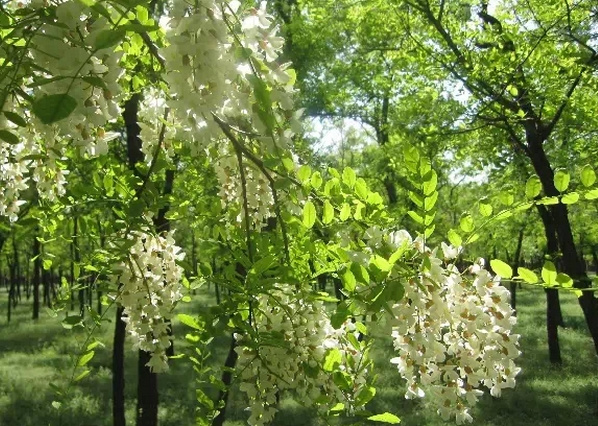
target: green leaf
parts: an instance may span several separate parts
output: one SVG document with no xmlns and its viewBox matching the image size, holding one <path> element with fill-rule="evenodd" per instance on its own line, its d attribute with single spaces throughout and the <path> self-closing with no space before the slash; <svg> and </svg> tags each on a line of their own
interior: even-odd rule
<svg viewBox="0 0 598 426">
<path fill-rule="evenodd" d="M 19 143 L 20 141 L 19 137 L 13 133 L 7 130 L 2 129 L 1 131 L 0 129 L 0 139 L 1 139 L 10 144 L 14 145 Z"/>
<path fill-rule="evenodd" d="M 494 259 L 490 261 L 490 265 L 492 269 L 495 273 L 503 278 L 508 279 L 512 277 L 513 271 L 512 273 L 512 268 L 506 263 L 498 259 Z"/>
<path fill-rule="evenodd" d="M 91 373 L 91 370 L 83 370 L 75 379 L 74 381 L 77 382 L 84 379 L 85 377 L 89 376 L 89 373 Z"/>
<path fill-rule="evenodd" d="M 301 183 L 304 183 L 310 178 L 311 174 L 311 167 L 307 165 L 303 165 L 298 169 L 297 173 L 297 177 Z"/>
<path fill-rule="evenodd" d="M 556 278 L 556 282 L 562 287 L 566 288 L 570 288 L 573 287 L 573 282 L 572 278 L 568 275 L 564 273 L 558 273 Z"/>
<path fill-rule="evenodd" d="M 329 200 L 325 200 L 323 204 L 322 224 L 327 224 L 333 221 L 334 216 L 334 209 L 332 205 Z"/>
<path fill-rule="evenodd" d="M 578 201 L 580 197 L 579 193 L 575 192 L 569 192 L 571 193 L 567 193 L 562 196 L 561 201 L 562 203 L 567 205 L 574 204 Z"/>
<path fill-rule="evenodd" d="M 413 211 L 407 211 L 408 214 L 415 222 L 419 224 L 423 224 L 424 222 L 424 218 L 417 213 Z"/>
<path fill-rule="evenodd" d="M 283 157 L 282 162 L 283 166 L 287 172 L 290 172 L 294 170 L 295 169 L 295 165 L 292 159 L 287 157 Z"/>
<path fill-rule="evenodd" d="M 465 214 L 461 217 L 460 222 L 460 227 L 464 232 L 468 233 L 473 231 L 474 227 L 474 222 L 472 216 L 468 214 Z"/>
<path fill-rule="evenodd" d="M 370 401 L 371 401 L 376 394 L 376 390 L 377 389 L 372 386 L 366 386 L 358 393 L 355 399 L 356 403 L 354 404 L 357 406 L 363 406 Z"/>
<path fill-rule="evenodd" d="M 278 263 L 277 258 L 273 255 L 269 255 L 260 259 L 254 263 L 249 272 L 251 274 L 260 275 L 274 266 Z"/>
<path fill-rule="evenodd" d="M 557 271 L 555 266 L 553 262 L 549 261 L 546 261 L 542 269 L 541 274 L 543 281 L 548 285 L 553 285 L 557 284 Z"/>
<path fill-rule="evenodd" d="M 411 200 L 418 208 L 423 209 L 424 203 L 424 197 L 421 195 L 412 191 L 409 192 L 409 197 Z"/>
<path fill-rule="evenodd" d="M 349 204 L 347 203 L 343 203 L 340 213 L 339 217 L 341 221 L 345 221 L 350 217 L 351 213 L 351 208 Z"/>
<path fill-rule="evenodd" d="M 95 353 L 95 351 L 91 350 L 82 355 L 79 359 L 77 363 L 77 366 L 84 366 L 94 357 Z"/>
<path fill-rule="evenodd" d="M 501 203 L 507 206 L 509 206 L 513 204 L 514 200 L 514 196 L 510 190 L 504 190 L 499 193 L 498 198 Z"/>
<path fill-rule="evenodd" d="M 353 273 L 348 269 L 347 268 L 341 276 L 341 280 L 343 284 L 343 286 L 347 291 L 352 292 L 355 290 L 357 281 Z"/>
<path fill-rule="evenodd" d="M 9 111 L 4 111 L 3 113 L 7 119 L 16 125 L 20 127 L 26 127 L 27 123 L 25 119 L 19 115 L 13 112 Z"/>
<path fill-rule="evenodd" d="M 313 187 L 313 188 L 317 189 L 322 185 L 323 181 L 323 180 L 319 171 L 317 171 L 312 174 L 310 182 Z"/>
<path fill-rule="evenodd" d="M 66 118 L 74 111 L 77 106 L 77 101 L 71 96 L 65 93 L 63 94 L 44 95 L 39 99 L 34 101 L 32 107 L 32 112 L 45 124 L 51 124 Z"/>
<path fill-rule="evenodd" d="M 119 43 L 123 39 L 126 34 L 125 30 L 116 28 L 118 29 L 101 30 L 96 38 L 93 46 L 95 50 L 99 50 L 111 47 Z"/>
<path fill-rule="evenodd" d="M 400 418 L 395 415 L 394 415 L 390 413 L 386 412 L 384 413 L 375 415 L 368 417 L 368 420 L 372 421 L 385 423 L 392 424 L 398 424 L 401 422 Z"/>
<path fill-rule="evenodd" d="M 368 272 L 366 268 L 362 265 L 358 263 L 354 262 L 353 262 L 350 267 L 351 271 L 355 277 L 358 282 L 368 285 L 370 282 L 370 277 Z"/>
<path fill-rule="evenodd" d="M 61 402 L 57 401 L 52 401 L 51 405 L 52 405 L 53 408 L 58 410 L 59 409 L 61 408 L 62 404 Z"/>
<path fill-rule="evenodd" d="M 527 181 L 525 190 L 525 194 L 527 198 L 532 199 L 539 195 L 542 189 L 542 185 L 539 178 L 536 176 L 531 176 Z"/>
<path fill-rule="evenodd" d="M 449 229 L 447 236 L 449 241 L 453 246 L 457 247 L 462 245 L 462 239 L 460 235 L 453 229 Z"/>
<path fill-rule="evenodd" d="M 480 200 L 479 205 L 479 210 L 481 215 L 485 217 L 488 217 L 492 215 L 493 209 L 491 205 L 486 201 L 488 200 Z"/>
<path fill-rule="evenodd" d="M 356 181 L 356 176 L 355 172 L 352 168 L 348 167 L 345 167 L 342 174 L 342 182 L 350 188 L 352 189 L 355 185 Z"/>
<path fill-rule="evenodd" d="M 423 210 L 427 212 L 431 211 L 434 207 L 438 199 L 438 192 L 434 191 L 431 196 L 427 197 L 424 198 L 423 205 Z"/>
<path fill-rule="evenodd" d="M 178 320 L 183 324 L 194 329 L 201 330 L 203 329 L 200 325 L 195 318 L 190 315 L 181 313 L 177 315 Z"/>
<path fill-rule="evenodd" d="M 589 187 L 593 185 L 596 181 L 596 174 L 592 167 L 588 164 L 586 164 L 582 169 L 580 173 L 580 178 L 581 182 L 585 187 Z"/>
<path fill-rule="evenodd" d="M 544 197 L 537 201 L 537 204 L 546 205 L 555 205 L 559 203 L 559 198 L 555 196 L 551 197 Z"/>
<path fill-rule="evenodd" d="M 355 187 L 355 192 L 361 199 L 366 200 L 367 198 L 368 191 L 367 184 L 363 178 L 359 178 L 356 180 Z"/>
<path fill-rule="evenodd" d="M 48 270 L 50 269 L 53 263 L 51 259 L 44 259 L 42 265 L 43 269 L 47 271 Z"/>
<path fill-rule="evenodd" d="M 306 228 L 310 229 L 314 226 L 316 218 L 316 209 L 312 201 L 308 200 L 305 204 L 303 211 L 303 224 Z M 313 175 L 312 177 L 312 183 L 313 181 Z"/>
<path fill-rule="evenodd" d="M 566 170 L 562 169 L 557 169 L 554 176 L 554 184 L 556 188 L 559 192 L 563 192 L 568 188 L 570 180 L 570 175 Z"/>
<path fill-rule="evenodd" d="M 518 267 L 517 270 L 518 275 L 526 282 L 532 284 L 538 283 L 538 278 L 536 274 L 532 271 L 526 268 L 522 267 Z"/>
<path fill-rule="evenodd" d="M 588 200 L 593 200 L 598 199 L 598 188 L 587 192 L 584 197 Z"/>
<path fill-rule="evenodd" d="M 435 191 L 437 184 L 437 175 L 435 171 L 431 170 L 428 174 L 428 178 L 427 180 L 423 182 L 423 194 L 426 196 L 430 196 Z"/>
<path fill-rule="evenodd" d="M 337 368 L 341 364 L 342 360 L 342 353 L 336 348 L 332 348 L 334 349 L 329 350 L 325 357 L 324 362 L 322 367 L 324 371 L 331 372 Z"/>
<path fill-rule="evenodd" d="M 392 269 L 392 265 L 384 258 L 378 255 L 373 255 L 370 260 L 370 264 L 372 264 L 376 266 L 380 271 L 387 272 L 391 270 Z"/>
<path fill-rule="evenodd" d="M 73 316 L 67 316 L 61 323 L 63 328 L 67 329 L 71 329 L 76 326 L 81 324 L 82 320 L 81 316 L 75 315 L 71 315 Z"/>
</svg>

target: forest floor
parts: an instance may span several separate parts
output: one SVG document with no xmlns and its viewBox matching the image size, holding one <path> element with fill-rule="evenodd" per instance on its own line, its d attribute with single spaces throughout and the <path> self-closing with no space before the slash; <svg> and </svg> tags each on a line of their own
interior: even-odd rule
<svg viewBox="0 0 598 426">
<path fill-rule="evenodd" d="M 64 388 L 73 374 L 73 354 L 78 353 L 88 336 L 83 330 L 65 330 L 60 323 L 62 316 L 53 318 L 42 308 L 39 321 L 31 320 L 31 304 L 25 300 L 15 308 L 10 325 L 6 320 L 7 295 L 4 287 L 0 292 L 0 426 L 111 426 L 111 376 L 110 363 L 113 321 L 109 322 L 94 334 L 106 347 L 95 347 L 96 355 L 90 362 L 91 374 L 73 385 L 59 410 L 51 405 L 58 398 L 51 384 Z M 562 367 L 551 366 L 548 360 L 545 325 L 545 299 L 543 290 L 526 287 L 518 291 L 519 324 L 516 331 L 521 334 L 522 354 L 517 363 L 522 367 L 515 390 L 505 390 L 499 400 L 486 395 L 472 412 L 475 425 L 525 426 L 598 426 L 598 363 L 577 301 L 572 294 L 563 294 L 561 300 L 566 328 L 559 330 L 563 361 Z M 374 413 L 388 411 L 398 415 L 405 426 L 437 425 L 453 424 L 443 422 L 424 401 L 404 400 L 403 383 L 395 369 L 388 361 L 393 356 L 390 338 L 382 338 L 382 344 L 373 353 L 379 374 L 376 396 L 367 408 Z M 161 426 L 194 426 L 196 377 L 190 362 L 185 359 L 171 360 L 171 372 L 159 376 L 160 399 L 159 420 Z M 323 425 L 311 408 L 304 408 L 284 396 L 274 425 Z M 136 352 L 126 350 L 126 404 L 128 424 L 134 424 L 137 360 Z M 243 394 L 233 389 L 227 425 L 243 425 L 248 415 L 244 410 Z M 194 348 L 184 339 L 185 327 L 175 321 L 175 348 L 178 353 L 190 353 Z M 207 288 L 190 303 L 183 305 L 182 310 L 192 314 L 194 309 L 215 303 Z M 223 360 L 229 344 L 228 337 L 215 340 L 213 351 L 215 360 Z M 353 424 L 365 424 L 369 422 L 353 419 Z M 113 319 L 114 311 L 109 311 L 106 318 Z M 373 332 L 381 335 L 382 329 Z"/>
</svg>

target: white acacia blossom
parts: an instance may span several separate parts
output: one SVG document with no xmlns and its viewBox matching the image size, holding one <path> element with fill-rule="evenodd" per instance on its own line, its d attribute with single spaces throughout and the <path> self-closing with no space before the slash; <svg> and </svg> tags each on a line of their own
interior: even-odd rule
<svg viewBox="0 0 598 426">
<path fill-rule="evenodd" d="M 418 275 L 404 281 L 405 297 L 393 306 L 392 335 L 394 346 L 399 355 L 391 360 L 407 383 L 406 399 L 426 397 L 435 407 L 444 420 L 452 418 L 459 424 L 473 421 L 469 410 L 483 393 L 481 386 L 489 389 L 492 396 L 499 397 L 503 389 L 515 387 L 515 378 L 521 369 L 514 364 L 514 359 L 519 356 L 518 341 L 520 336 L 511 331 L 517 320 L 509 303 L 511 293 L 483 267 L 485 262 L 481 259 L 461 273 L 454 264 L 446 264 L 436 256 L 436 250 L 430 250 L 420 241 L 413 242 L 403 230 L 400 235 L 395 233 L 390 240 L 408 244 L 420 253 L 421 263 Z M 443 244 L 442 249 L 445 258 L 449 259 L 457 255 L 461 249 Z"/>
<path fill-rule="evenodd" d="M 254 334 L 237 335 L 238 368 L 241 382 L 240 388 L 247 396 L 250 402 L 248 423 L 252 425 L 265 425 L 272 421 L 277 410 L 277 392 L 291 391 L 298 401 L 307 406 L 318 406 L 325 411 L 340 402 L 352 408 L 352 396 L 357 395 L 365 384 L 367 371 L 363 351 L 356 349 L 348 339 L 349 334 L 358 335 L 350 320 L 337 329 L 332 326 L 324 305 L 321 301 L 311 301 L 293 286 L 282 285 L 268 294 L 260 295 L 254 310 Z M 334 369 L 338 374 L 351 376 L 353 385 L 350 396 L 346 395 L 333 380 L 333 373 L 322 369 L 325 359 L 332 351 L 337 358 Z"/>
<path fill-rule="evenodd" d="M 166 350 L 171 344 L 168 321 L 172 316 L 174 307 L 182 297 L 182 287 L 181 282 L 183 270 L 176 262 L 184 258 L 184 254 L 176 244 L 170 233 L 165 236 L 156 236 L 148 233 L 134 232 L 130 236 L 134 241 L 126 261 L 117 266 L 118 280 L 121 287 L 116 301 L 124 308 L 123 320 L 126 324 L 126 330 L 133 339 L 134 347 L 151 353 L 151 358 L 147 365 L 155 372 L 162 372 L 168 370 Z"/>
<path fill-rule="evenodd" d="M 241 10 L 239 1 L 199 0 L 192 5 L 183 0 L 173 0 L 167 37 L 169 44 L 160 51 L 166 62 L 165 78 L 172 92 L 167 104 L 175 114 L 178 122 L 177 137 L 185 142 L 192 151 L 206 150 L 212 156 L 215 170 L 221 184 L 221 197 L 225 204 L 234 203 L 244 209 L 243 191 L 247 193 L 248 210 L 254 226 L 261 227 L 267 217 L 272 215 L 273 198 L 267 181 L 260 171 L 246 158 L 244 168 L 247 182 L 243 190 L 240 168 L 236 155 L 238 149 L 223 131 L 221 119 L 245 149 L 261 159 L 267 153 L 281 154 L 289 147 L 293 134 L 300 130 L 299 115 L 294 109 L 292 98 L 294 73 L 276 61 L 282 47 L 282 40 L 277 34 L 279 29 L 265 9 L 265 2 L 258 8 Z"/>
</svg>

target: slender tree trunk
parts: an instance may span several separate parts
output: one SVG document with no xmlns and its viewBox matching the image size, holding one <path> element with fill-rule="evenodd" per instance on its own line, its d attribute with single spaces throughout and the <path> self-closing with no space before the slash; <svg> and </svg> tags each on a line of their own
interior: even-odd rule
<svg viewBox="0 0 598 426">
<path fill-rule="evenodd" d="M 112 408 L 113 416 L 113 426 L 126 426 L 125 413 L 125 400 L 124 353 L 125 333 L 126 325 L 122 320 L 123 312 L 123 308 L 119 306 L 116 311 L 115 328 L 113 342 L 112 371 L 112 382 L 113 404 Z"/>
<path fill-rule="evenodd" d="M 515 272 L 519 268 L 521 259 L 521 255 L 522 245 L 524 237 L 525 225 L 520 230 L 518 236 L 517 244 L 514 257 L 513 264 L 513 269 Z M 515 311 L 515 316 L 517 313 L 516 308 L 517 284 L 516 282 L 510 282 L 511 303 L 512 307 Z"/>
<path fill-rule="evenodd" d="M 41 258 L 40 255 L 40 243 L 37 237 L 38 232 L 36 231 L 34 235 L 33 244 L 33 255 L 35 259 L 33 263 L 33 314 L 32 319 L 39 319 L 39 311 L 40 305 L 39 294 Z"/>
<path fill-rule="evenodd" d="M 151 354 L 145 351 L 139 350 L 138 355 L 138 376 L 137 399 L 137 418 L 136 422 L 137 426 L 157 426 L 158 423 L 157 418 L 159 400 L 157 382 L 157 374 L 150 371 L 146 365 L 150 360 Z"/>
<path fill-rule="evenodd" d="M 555 227 L 562 259 L 563 271 L 574 279 L 577 288 L 588 287 L 588 281 L 584 266 L 579 260 L 571 228 L 566 205 L 559 203 L 548 207 Z M 529 154 L 535 170 L 541 182 L 547 196 L 557 196 L 559 193 L 553 182 L 554 174 L 543 148 L 541 140 L 528 140 Z M 591 334 L 596 352 L 598 355 L 598 304 L 592 291 L 584 291 L 582 296 L 577 299 L 583 312 L 586 323 Z"/>
<path fill-rule="evenodd" d="M 9 263 L 9 277 L 10 281 L 9 288 L 9 294 L 7 310 L 7 322 L 10 322 L 11 318 L 11 310 L 13 305 L 15 301 L 15 297 L 16 275 L 16 265 L 13 263 Z"/>
<path fill-rule="evenodd" d="M 547 330 L 550 362 L 554 364 L 562 364 L 562 360 L 558 335 L 558 331 L 559 319 L 557 313 L 560 309 L 560 307 L 558 291 L 553 289 L 545 289 L 547 302 L 547 308 L 546 312 L 547 318 Z"/>
<path fill-rule="evenodd" d="M 222 376 L 222 380 L 224 387 L 220 392 L 218 398 L 220 408 L 218 414 L 214 419 L 211 426 L 223 426 L 226 416 L 226 411 L 228 404 L 229 391 L 232 383 L 233 373 L 238 357 L 236 350 L 236 341 L 233 334 L 231 337 L 231 342 L 225 363 Z"/>
</svg>

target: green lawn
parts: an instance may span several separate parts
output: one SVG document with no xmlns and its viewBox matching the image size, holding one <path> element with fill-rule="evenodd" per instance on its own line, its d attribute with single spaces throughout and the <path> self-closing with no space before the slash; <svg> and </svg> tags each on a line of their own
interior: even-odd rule
<svg viewBox="0 0 598 426">
<path fill-rule="evenodd" d="M 92 374 L 72 387 L 61 409 L 55 410 L 50 403 L 57 398 L 49 383 L 63 387 L 72 373 L 72 354 L 78 350 L 87 337 L 84 332 L 63 330 L 58 318 L 50 318 L 42 309 L 42 318 L 36 322 L 30 319 L 31 305 L 25 301 L 15 309 L 10 325 L 6 323 L 6 294 L 3 288 L 0 294 L 0 425 L 46 426 L 98 426 L 111 424 L 111 382 L 110 359 L 113 322 L 109 323 L 95 334 L 107 347 L 97 349 L 95 358 L 91 362 Z M 542 290 L 525 288 L 518 295 L 521 342 L 523 353 L 519 360 L 522 370 L 516 389 L 504 391 L 501 400 L 486 396 L 474 411 L 475 425 L 555 425 L 598 426 L 598 364 L 577 303 L 573 295 L 562 295 L 562 303 L 567 328 L 560 331 L 561 343 L 564 364 L 562 368 L 551 367 L 548 361 L 544 317 L 545 302 Z M 377 396 L 367 408 L 375 412 L 389 411 L 401 416 L 403 425 L 411 426 L 447 424 L 421 401 L 404 400 L 401 379 L 387 360 L 392 356 L 389 339 L 382 339 L 383 344 L 374 353 L 379 375 Z M 170 373 L 159 376 L 161 404 L 159 414 L 161 426 L 182 426 L 194 424 L 195 397 L 195 375 L 188 360 L 172 360 Z M 283 399 L 276 425 L 317 425 L 322 423 L 315 418 L 312 410 L 299 406 L 289 399 Z M 126 351 L 127 419 L 134 424 L 136 381 L 136 352 Z M 233 392 L 228 425 L 242 425 L 246 417 L 241 393 Z M 191 303 L 182 307 L 191 314 L 193 309 L 213 301 L 212 297 L 202 293 Z M 224 337 L 216 341 L 214 352 L 216 361 L 224 358 L 229 342 Z M 178 337 L 175 343 L 176 351 L 185 352 L 191 349 L 188 343 Z M 175 323 L 175 333 L 184 331 L 184 326 Z M 106 315 L 112 319 L 113 313 Z"/>
</svg>

